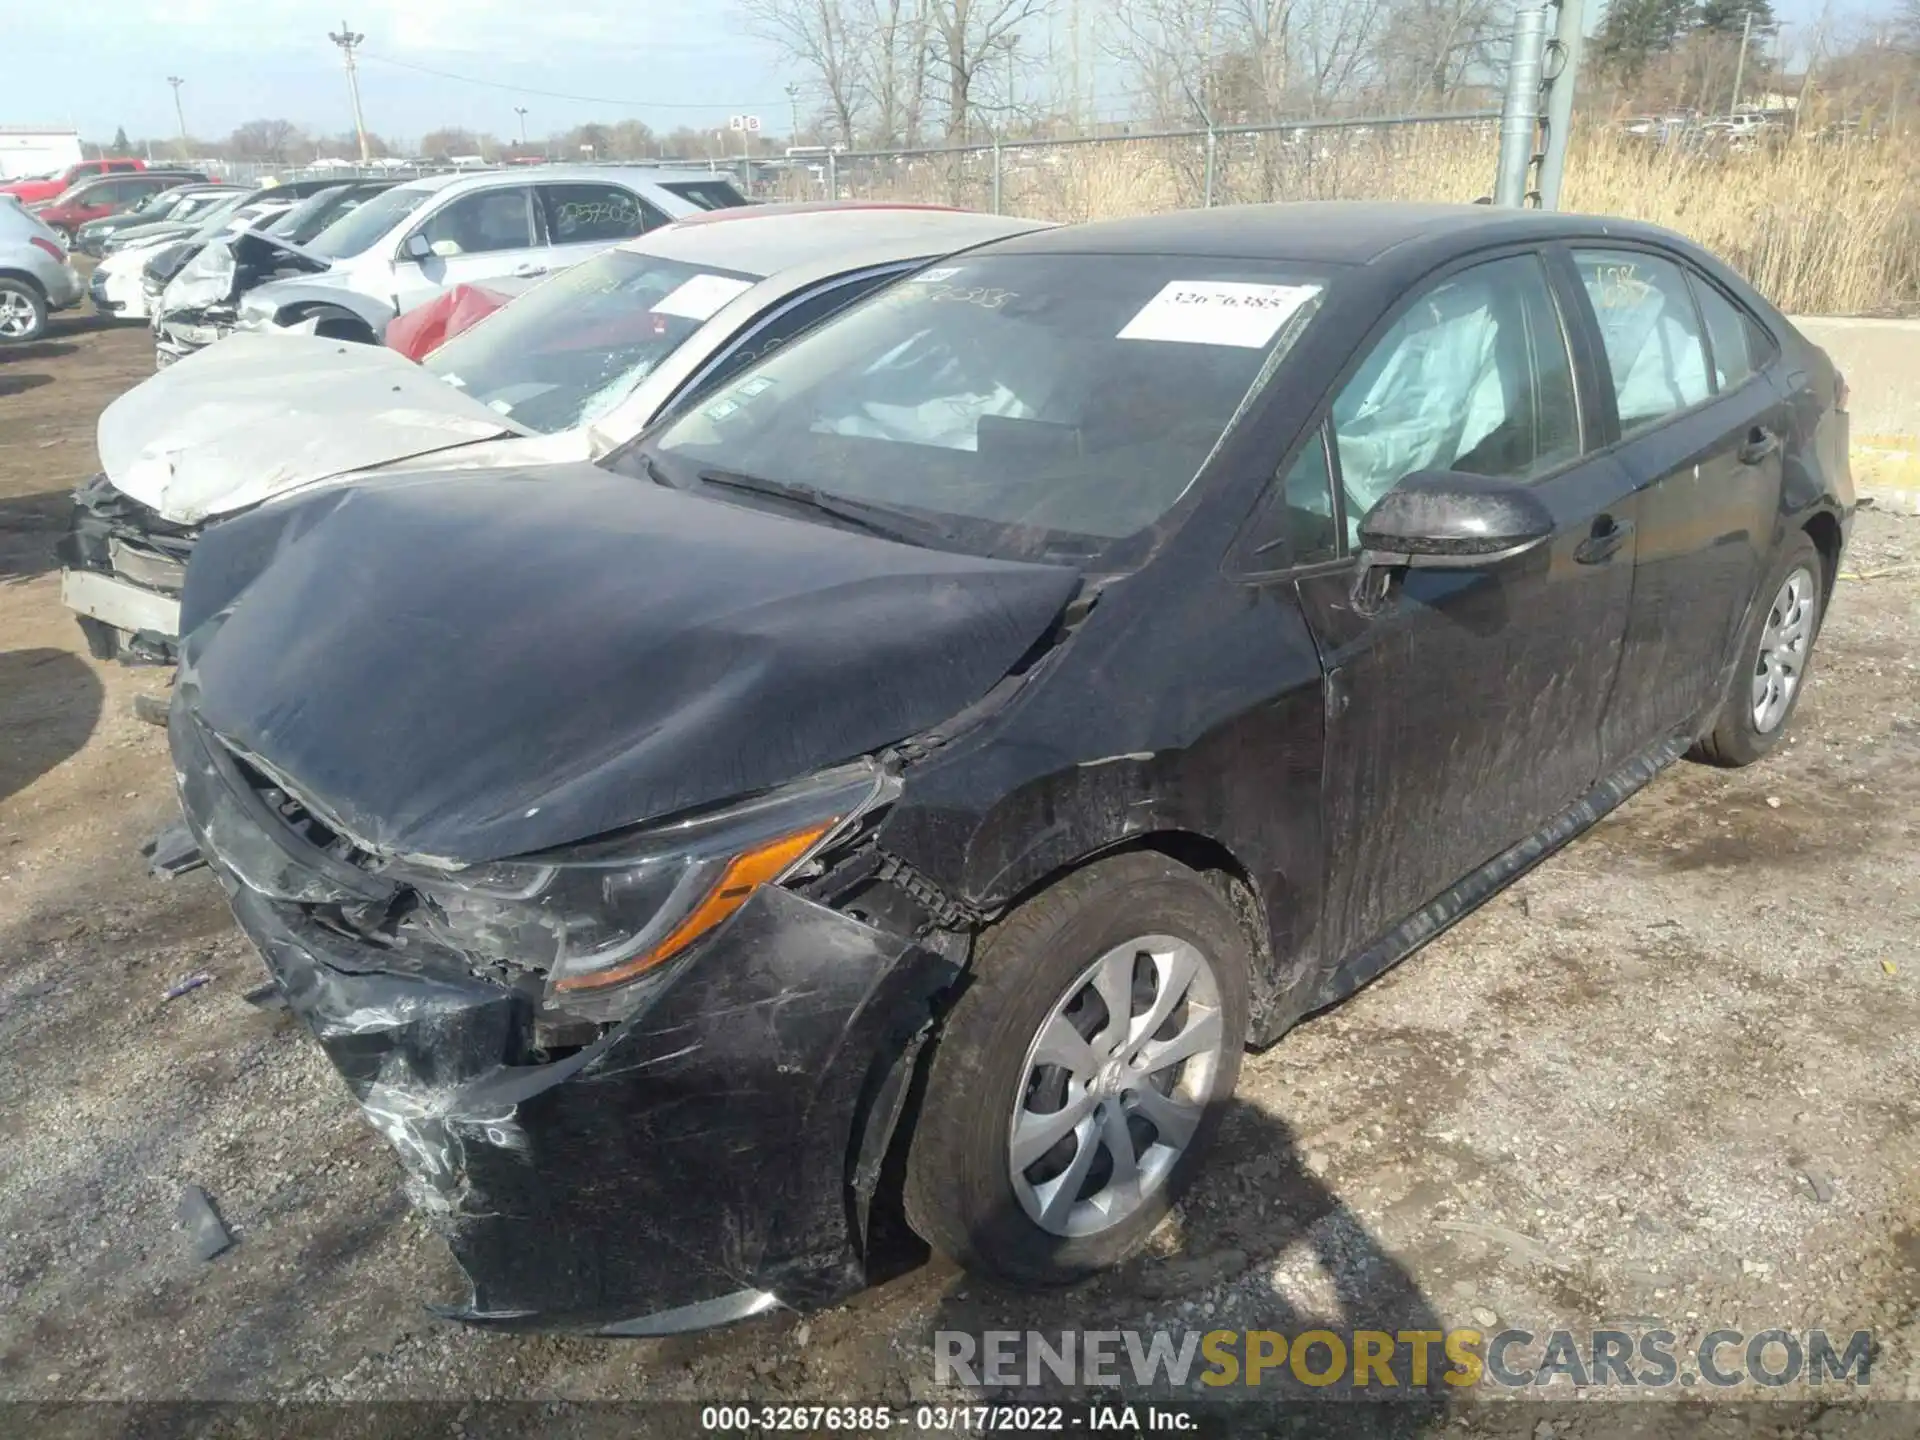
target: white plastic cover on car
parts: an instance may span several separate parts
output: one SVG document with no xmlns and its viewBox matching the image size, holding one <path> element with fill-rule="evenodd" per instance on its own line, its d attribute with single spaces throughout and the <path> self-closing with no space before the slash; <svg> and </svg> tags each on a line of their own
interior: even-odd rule
<svg viewBox="0 0 1920 1440">
<path fill-rule="evenodd" d="M 238 333 L 161 371 L 116 400 L 101 416 L 96 434 L 102 467 L 117 488 L 176 523 L 191 524 L 246 508 L 316 481 L 401 460 L 525 432 L 390 349 L 310 336 Z"/>
</svg>

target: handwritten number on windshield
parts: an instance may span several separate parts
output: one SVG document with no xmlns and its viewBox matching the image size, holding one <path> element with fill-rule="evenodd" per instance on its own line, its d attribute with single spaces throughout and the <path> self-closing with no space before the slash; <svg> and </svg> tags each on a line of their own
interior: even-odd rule
<svg viewBox="0 0 1920 1440">
<path fill-rule="evenodd" d="M 926 299 L 931 302 L 957 302 L 973 304 L 990 310 L 997 310 L 1003 307 L 1006 301 L 1016 296 L 1016 292 L 1004 289 L 989 287 L 962 287 L 946 284 L 915 288 L 922 290 Z"/>
</svg>

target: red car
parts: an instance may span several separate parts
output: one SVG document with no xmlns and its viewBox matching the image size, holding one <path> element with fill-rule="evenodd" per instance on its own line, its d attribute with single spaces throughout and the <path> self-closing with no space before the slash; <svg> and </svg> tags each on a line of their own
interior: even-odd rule
<svg viewBox="0 0 1920 1440">
<path fill-rule="evenodd" d="M 147 162 L 137 158 L 105 158 L 78 162 L 50 175 L 24 178 L 0 185 L 0 194 L 13 194 L 24 205 L 53 199 L 81 181 L 109 174 L 129 173 L 144 170 Z"/>
<path fill-rule="evenodd" d="M 444 343 L 504 306 L 532 281 L 498 279 L 485 284 L 459 283 L 425 303 L 395 318 L 387 327 L 385 338 L 386 345 L 418 363 Z"/>
<path fill-rule="evenodd" d="M 71 238 L 74 232 L 84 223 L 129 209 L 150 195 L 184 184 L 206 182 L 209 178 L 201 171 L 144 169 L 136 173 L 98 176 L 82 180 L 52 200 L 29 207 L 43 223 Z"/>
</svg>

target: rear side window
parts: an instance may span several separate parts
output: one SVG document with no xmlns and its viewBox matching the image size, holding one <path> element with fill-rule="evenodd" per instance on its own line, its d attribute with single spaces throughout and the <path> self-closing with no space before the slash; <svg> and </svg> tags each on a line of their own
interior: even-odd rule
<svg viewBox="0 0 1920 1440">
<path fill-rule="evenodd" d="M 1565 334 L 1542 264 L 1534 255 L 1484 263 L 1450 276 L 1416 299 L 1372 349 L 1331 406 L 1350 541 L 1357 541 L 1359 518 L 1406 475 L 1435 468 L 1521 481 L 1541 476 L 1581 454 L 1578 408 Z"/>
<path fill-rule="evenodd" d="M 631 238 L 664 222 L 664 218 L 630 191 L 610 185 L 581 183 L 543 185 L 538 188 L 545 207 L 550 244 L 559 245 L 616 241 Z"/>
<path fill-rule="evenodd" d="M 1716 390 L 1724 392 L 1740 386 L 1771 359 L 1774 349 L 1771 339 L 1750 314 L 1726 298 L 1718 289 L 1698 275 L 1691 275 L 1691 280 L 1705 325 L 1711 354 Z"/>
<path fill-rule="evenodd" d="M 1596 316 L 1606 353 L 1623 436 L 1644 428 L 1707 399 L 1711 389 L 1700 324 L 1686 277 L 1677 263 L 1640 251 L 1576 250 L 1572 254 Z"/>
<path fill-rule="evenodd" d="M 746 204 L 744 197 L 731 185 L 722 180 L 664 184 L 661 188 L 680 199 L 702 210 L 713 210 L 737 207 Z"/>
</svg>

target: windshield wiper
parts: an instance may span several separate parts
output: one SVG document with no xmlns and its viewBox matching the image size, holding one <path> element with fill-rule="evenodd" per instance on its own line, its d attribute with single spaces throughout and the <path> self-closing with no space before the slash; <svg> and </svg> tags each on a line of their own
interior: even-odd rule
<svg viewBox="0 0 1920 1440">
<path fill-rule="evenodd" d="M 887 507 L 831 496 L 805 484 L 785 482 L 739 472 L 716 469 L 699 470 L 696 477 L 705 484 L 780 499 L 848 523 L 883 537 L 923 545 L 941 536 L 943 532 Z"/>
</svg>

